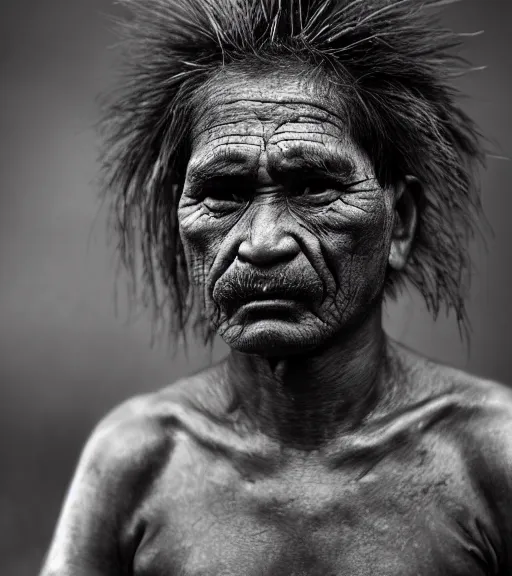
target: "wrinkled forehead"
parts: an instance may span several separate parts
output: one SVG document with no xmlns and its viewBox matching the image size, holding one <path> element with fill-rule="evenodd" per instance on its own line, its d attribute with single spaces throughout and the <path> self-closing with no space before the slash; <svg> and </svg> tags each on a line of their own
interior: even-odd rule
<svg viewBox="0 0 512 576">
<path fill-rule="evenodd" d="M 193 114 L 192 140 L 195 145 L 206 144 L 212 136 L 216 136 L 219 132 L 251 135 L 257 132 L 264 138 L 269 137 L 279 128 L 286 124 L 309 124 L 314 132 L 315 126 L 324 133 L 341 138 L 346 138 L 349 132 L 348 117 L 344 109 L 343 103 L 332 84 L 327 78 L 299 68 L 296 70 L 284 67 L 277 70 L 254 73 L 238 68 L 225 69 L 214 77 L 205 85 L 196 99 Z"/>
</svg>

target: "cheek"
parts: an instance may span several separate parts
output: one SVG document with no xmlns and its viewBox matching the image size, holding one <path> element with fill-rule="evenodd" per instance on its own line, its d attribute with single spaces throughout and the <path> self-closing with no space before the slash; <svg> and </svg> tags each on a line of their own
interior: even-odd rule
<svg viewBox="0 0 512 576">
<path fill-rule="evenodd" d="M 236 217 L 230 215 L 220 218 L 212 215 L 204 206 L 180 205 L 178 212 L 178 216 L 181 240 L 183 245 L 190 277 L 194 285 L 203 285 L 216 259 L 223 251 L 229 232 L 236 223 Z"/>
<path fill-rule="evenodd" d="M 387 198 L 384 194 L 375 199 L 364 199 L 355 197 L 337 201 L 327 208 L 314 215 L 314 225 L 323 247 L 335 261 L 349 257 L 353 260 L 358 259 L 369 262 L 386 261 L 390 243 L 392 226 L 391 209 Z M 343 262 L 344 267 L 347 262 Z"/>
<path fill-rule="evenodd" d="M 316 220 L 317 234 L 324 253 L 324 259 L 335 280 L 336 290 L 334 298 L 338 303 L 342 300 L 344 310 L 350 301 L 354 306 L 359 301 L 371 300 L 379 294 L 385 279 L 392 228 L 391 212 L 385 197 L 376 201 L 347 205 L 340 201 L 319 215 Z"/>
</svg>

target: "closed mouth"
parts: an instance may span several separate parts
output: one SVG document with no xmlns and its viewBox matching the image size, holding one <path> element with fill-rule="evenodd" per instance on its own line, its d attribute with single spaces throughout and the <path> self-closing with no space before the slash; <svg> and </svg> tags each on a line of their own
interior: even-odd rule
<svg viewBox="0 0 512 576">
<path fill-rule="evenodd" d="M 244 302 L 243 306 L 253 306 L 255 307 L 262 306 L 283 307 L 297 304 L 298 301 L 296 299 L 284 298 L 275 298 L 269 297 L 267 298 L 255 298 Z"/>
<path fill-rule="evenodd" d="M 289 301 L 298 300 L 297 296 L 295 295 L 273 292 L 258 292 L 244 299 L 244 302 L 263 301 Z"/>
<path fill-rule="evenodd" d="M 242 303 L 239 310 L 256 318 L 266 317 L 270 319 L 280 319 L 289 320 L 295 318 L 297 313 L 303 309 L 303 305 L 297 299 L 274 298 L 270 297 L 264 298 L 259 297 Z"/>
<path fill-rule="evenodd" d="M 267 289 L 263 288 L 244 294 L 240 299 L 243 304 L 258 301 L 286 301 L 290 302 L 305 301 L 307 297 L 303 290 L 285 290 Z"/>
</svg>

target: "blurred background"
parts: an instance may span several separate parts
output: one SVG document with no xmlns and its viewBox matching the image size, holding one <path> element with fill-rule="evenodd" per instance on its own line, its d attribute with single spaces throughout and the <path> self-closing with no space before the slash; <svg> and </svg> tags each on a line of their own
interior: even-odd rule
<svg viewBox="0 0 512 576">
<path fill-rule="evenodd" d="M 0 461 L 0 575 L 27 576 L 37 574 L 82 445 L 95 423 L 117 403 L 137 393 L 156 389 L 211 362 L 208 353 L 198 347 L 172 358 L 164 343 L 150 348 L 150 324 L 143 315 L 128 323 L 126 302 L 121 298 L 117 317 L 114 305 L 114 270 L 112 252 L 106 245 L 105 221 L 93 182 L 97 173 L 95 136 L 91 126 L 95 117 L 94 95 L 108 81 L 109 71 L 105 45 L 109 42 L 104 15 L 112 9 L 108 0 L 4 0 L 0 7 Z M 488 239 L 488 250 L 474 246 L 476 268 L 469 311 L 473 329 L 471 349 L 460 343 L 455 320 L 441 318 L 435 324 L 414 292 L 387 307 L 385 321 L 389 334 L 430 356 L 489 378 L 512 384 L 512 358 L 509 341 L 512 319 L 511 226 L 512 202 L 512 163 L 490 159 L 487 172 L 482 175 L 485 211 L 495 234 Z M 446 9 L 445 22 L 462 32 L 485 30 L 485 35 L 469 39 L 464 53 L 476 65 L 489 67 L 464 79 L 461 85 L 470 97 L 463 104 L 503 155 L 512 157 L 512 85 L 510 40 L 512 4 L 509 0 L 467 0 Z M 221 344 L 214 350 L 214 359 L 226 352 Z"/>
</svg>

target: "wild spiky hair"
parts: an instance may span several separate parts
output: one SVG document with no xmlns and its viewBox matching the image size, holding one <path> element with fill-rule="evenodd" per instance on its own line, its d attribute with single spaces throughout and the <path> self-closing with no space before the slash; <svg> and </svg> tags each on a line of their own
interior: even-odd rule
<svg viewBox="0 0 512 576">
<path fill-rule="evenodd" d="M 177 220 L 177 206 L 183 185 L 189 150 L 189 131 L 194 99 L 203 84 L 222 68 L 236 62 L 257 61 L 271 66 L 293 58 L 337 81 L 350 114 L 352 136 L 368 152 L 382 185 L 411 173 L 424 185 L 418 197 L 419 223 L 409 263 L 403 273 L 388 276 L 387 290 L 393 294 L 406 278 L 420 291 L 435 318 L 442 306 L 454 311 L 460 326 L 467 327 L 465 306 L 469 277 L 468 243 L 477 230 L 481 206 L 473 169 L 484 157 L 476 127 L 456 103 L 457 92 L 449 83 L 467 67 L 455 52 L 462 37 L 440 26 L 436 8 L 457 0 L 122 0 L 133 16 L 120 22 L 121 43 L 120 83 L 106 98 L 103 118 L 105 187 L 112 201 L 122 260 L 133 274 L 136 251 L 141 250 L 145 291 L 157 319 L 168 317 L 173 335 L 183 333 L 192 316 L 206 341 L 212 336 L 205 317 L 190 314 L 194 307 Z"/>
</svg>

